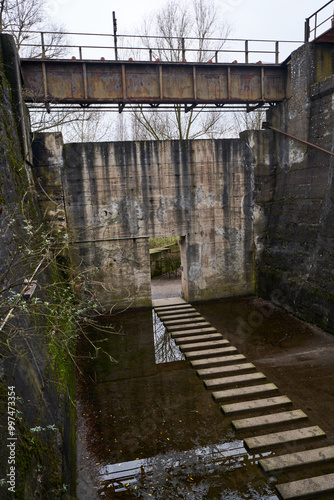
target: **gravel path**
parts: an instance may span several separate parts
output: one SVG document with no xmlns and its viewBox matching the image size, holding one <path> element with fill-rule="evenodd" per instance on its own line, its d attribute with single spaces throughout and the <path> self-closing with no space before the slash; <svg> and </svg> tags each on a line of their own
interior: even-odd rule
<svg viewBox="0 0 334 500">
<path fill-rule="evenodd" d="M 181 278 L 174 279 L 158 278 L 151 281 L 152 299 L 156 299 L 174 297 L 181 296 Z"/>
</svg>

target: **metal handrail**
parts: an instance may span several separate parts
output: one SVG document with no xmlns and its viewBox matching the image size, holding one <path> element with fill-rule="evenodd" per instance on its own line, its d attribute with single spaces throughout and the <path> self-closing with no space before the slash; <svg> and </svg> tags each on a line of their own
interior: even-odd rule
<svg viewBox="0 0 334 500">
<path fill-rule="evenodd" d="M 136 51 L 144 55 L 144 60 L 153 61 L 157 56 L 158 51 L 163 51 L 166 53 L 177 52 L 180 57 L 180 62 L 186 62 L 187 55 L 191 59 L 193 53 L 209 54 L 209 60 L 204 62 L 220 62 L 219 57 L 220 54 L 243 54 L 243 63 L 249 63 L 251 54 L 267 55 L 271 53 L 274 57 L 274 64 L 279 64 L 280 45 L 288 43 L 291 44 L 302 44 L 302 41 L 290 40 L 251 39 L 227 38 L 207 38 L 206 43 L 214 42 L 239 44 L 243 44 L 243 48 L 205 48 L 201 49 L 195 48 L 190 45 L 200 39 L 193 37 L 170 37 L 170 41 L 179 43 L 177 47 L 163 47 L 133 46 L 119 45 L 120 41 L 129 39 L 152 40 L 158 46 L 157 40 L 163 40 L 163 38 L 155 35 L 119 35 L 114 33 L 104 34 L 82 33 L 40 31 L 29 31 L 26 35 L 38 35 L 41 40 L 35 43 L 32 41 L 20 44 L 22 48 L 35 47 L 38 49 L 38 58 L 46 57 L 49 47 L 46 39 L 47 35 L 60 35 L 76 37 L 106 37 L 113 42 L 109 45 L 72 44 L 70 43 L 60 44 L 53 47 L 54 48 L 75 49 L 79 59 L 83 59 L 83 50 L 110 50 L 114 51 L 114 57 L 108 60 L 118 60 L 120 55 L 126 51 Z M 249 44 L 274 44 L 273 50 L 264 50 L 251 48 Z M 122 58 L 127 60 L 128 55 Z M 12 35 L 15 31 L 9 33 Z"/>
<path fill-rule="evenodd" d="M 305 43 L 309 42 L 310 39 L 313 32 L 314 32 L 314 35 L 313 40 L 317 38 L 317 32 L 318 28 L 319 28 L 326 23 L 332 19 L 332 23 L 334 19 L 334 13 L 332 13 L 329 17 L 322 21 L 318 23 L 318 14 L 328 7 L 331 3 L 332 4 L 334 0 L 331 0 L 319 9 L 309 17 L 305 19 L 305 35 L 304 39 Z M 312 30 L 310 26 L 310 22 L 313 17 L 314 19 L 314 27 Z"/>
</svg>

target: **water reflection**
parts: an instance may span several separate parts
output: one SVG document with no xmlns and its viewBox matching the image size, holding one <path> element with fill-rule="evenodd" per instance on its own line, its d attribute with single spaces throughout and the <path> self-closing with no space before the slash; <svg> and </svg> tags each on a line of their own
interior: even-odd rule
<svg viewBox="0 0 334 500">
<path fill-rule="evenodd" d="M 198 499 L 216 498 L 225 499 L 255 499 L 262 500 L 277 499 L 268 486 L 258 489 L 250 484 L 244 483 L 243 479 L 244 470 L 255 465 L 249 458 L 242 441 L 234 440 L 226 442 L 226 438 L 219 443 L 176 453 L 172 452 L 145 459 L 140 459 L 108 465 L 100 466 L 98 473 L 101 495 L 113 493 L 111 498 L 145 498 L 149 496 L 159 499 L 189 498 Z M 238 493 L 231 490 L 231 484 L 226 477 L 234 472 L 235 484 Z M 245 485 L 242 493 L 241 483 Z"/>
<path fill-rule="evenodd" d="M 152 311 L 153 325 L 154 342 L 155 350 L 155 361 L 157 364 L 162 363 L 166 363 L 176 361 L 185 360 L 185 356 L 181 352 L 178 346 L 177 346 L 164 326 L 164 325 L 154 310 Z"/>
<path fill-rule="evenodd" d="M 234 441 L 230 443 L 222 442 L 217 444 L 177 453 L 173 452 L 146 459 L 141 459 L 110 465 L 100 467 L 99 473 L 101 482 L 106 482 L 109 488 L 111 484 L 114 489 L 115 493 L 128 490 L 137 489 L 144 486 L 141 481 L 145 476 L 145 484 L 147 487 L 147 479 L 151 483 L 161 482 L 161 475 L 165 481 L 167 476 L 171 477 L 176 470 L 183 469 L 183 476 L 190 472 L 194 475 L 195 470 L 200 465 L 201 469 L 207 468 L 212 472 L 215 466 L 223 464 L 231 469 L 238 467 L 247 455 L 241 441 Z M 190 482 L 194 478 L 189 477 Z"/>
</svg>

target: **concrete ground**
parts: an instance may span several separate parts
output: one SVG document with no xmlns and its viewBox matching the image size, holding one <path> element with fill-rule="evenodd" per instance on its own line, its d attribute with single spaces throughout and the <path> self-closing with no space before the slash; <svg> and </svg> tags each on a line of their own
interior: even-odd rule
<svg viewBox="0 0 334 500">
<path fill-rule="evenodd" d="M 181 296 L 181 277 L 175 278 L 170 278 L 166 275 L 161 277 L 153 279 L 151 282 L 152 300 L 157 299 L 174 297 Z"/>
</svg>

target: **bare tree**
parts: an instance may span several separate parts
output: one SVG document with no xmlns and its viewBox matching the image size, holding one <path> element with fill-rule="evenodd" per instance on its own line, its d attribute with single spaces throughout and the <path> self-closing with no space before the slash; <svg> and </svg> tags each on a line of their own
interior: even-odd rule
<svg viewBox="0 0 334 500">
<path fill-rule="evenodd" d="M 74 116 L 73 120 L 60 127 L 66 142 L 99 142 L 108 139 L 113 129 L 113 125 L 109 119 L 108 113 L 105 113 L 96 111 L 92 111 L 84 109 L 84 110 L 80 112 L 80 116 Z"/>
<path fill-rule="evenodd" d="M 13 35 L 20 55 L 26 57 L 40 57 L 43 55 L 47 57 L 58 57 L 66 52 L 65 46 L 67 38 L 62 25 L 48 21 L 46 13 L 46 0 L 1 0 L 0 5 L 0 26 L 1 32 L 6 31 Z M 44 47 L 42 50 L 41 39 L 41 35 L 34 32 L 43 32 Z"/>
<path fill-rule="evenodd" d="M 183 39 L 187 38 L 186 43 L 187 58 L 201 63 L 212 59 L 217 51 L 221 50 L 230 31 L 229 24 L 220 21 L 218 8 L 214 1 L 193 0 L 191 4 L 168 0 L 164 7 L 154 12 L 144 23 L 142 40 L 145 46 L 152 51 L 153 57 L 165 61 L 182 61 L 184 57 Z M 154 139 L 158 140 L 175 139 L 185 140 L 206 137 L 221 137 L 227 128 L 222 117 L 221 113 L 206 110 L 205 113 L 194 108 L 185 114 L 181 105 L 175 105 L 172 113 L 145 111 L 142 106 L 134 110 L 133 139 Z M 160 37 L 155 39 L 150 38 L 148 34 Z"/>
<path fill-rule="evenodd" d="M 246 130 L 259 130 L 262 128 L 262 124 L 266 119 L 266 112 L 260 108 L 259 110 L 250 112 L 249 113 L 245 112 L 235 113 L 233 114 L 234 128 L 235 132 L 238 134 Z"/>
</svg>

